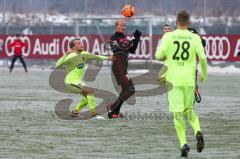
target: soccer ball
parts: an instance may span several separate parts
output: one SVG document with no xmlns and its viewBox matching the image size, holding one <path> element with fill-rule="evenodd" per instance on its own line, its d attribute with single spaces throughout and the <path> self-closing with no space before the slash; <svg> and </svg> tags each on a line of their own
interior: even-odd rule
<svg viewBox="0 0 240 159">
<path fill-rule="evenodd" d="M 126 5 L 122 8 L 122 13 L 124 16 L 128 18 L 133 16 L 135 13 L 135 9 L 132 5 L 128 4 Z"/>
</svg>

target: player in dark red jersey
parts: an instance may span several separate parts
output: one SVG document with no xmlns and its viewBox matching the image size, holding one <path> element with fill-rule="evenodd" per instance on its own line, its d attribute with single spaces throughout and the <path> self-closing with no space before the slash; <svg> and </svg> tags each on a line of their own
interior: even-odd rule
<svg viewBox="0 0 240 159">
<path fill-rule="evenodd" d="M 15 61 L 18 59 L 19 59 L 23 66 L 25 70 L 25 72 L 27 72 L 27 68 L 24 60 L 22 56 L 22 48 L 25 47 L 26 47 L 24 42 L 22 42 L 22 40 L 20 38 L 20 34 L 16 34 L 16 39 L 10 44 L 10 48 L 14 47 L 12 48 L 14 48 L 14 53 L 11 63 L 10 67 L 10 71 L 8 72 L 11 72 L 14 66 Z"/>
<path fill-rule="evenodd" d="M 114 103 L 113 103 L 109 106 L 108 107 L 108 117 L 111 118 L 119 118 L 124 116 L 120 113 L 120 111 L 121 107 L 124 101 L 125 101 L 135 93 L 135 89 L 132 81 L 127 71 L 128 63 L 128 57 L 129 53 L 135 53 L 135 51 L 137 47 L 140 40 L 141 34 L 141 32 L 137 30 L 133 33 L 134 37 L 134 39 L 129 41 L 125 35 L 126 27 L 126 21 L 121 19 L 116 22 L 116 25 L 115 32 L 111 37 L 110 45 L 114 55 L 115 59 L 113 60 L 112 69 L 113 74 L 118 84 L 119 85 L 120 85 L 122 89 L 120 94 Z"/>
<path fill-rule="evenodd" d="M 198 103 L 202 102 L 201 101 L 201 97 L 198 86 L 197 82 L 197 78 L 198 70 L 196 70 L 196 81 L 195 96 L 195 101 Z M 205 48 L 206 44 L 206 41 L 202 38 L 201 37 L 195 28 L 189 28 L 187 29 L 191 32 L 199 35 L 201 39 L 203 47 Z"/>
</svg>

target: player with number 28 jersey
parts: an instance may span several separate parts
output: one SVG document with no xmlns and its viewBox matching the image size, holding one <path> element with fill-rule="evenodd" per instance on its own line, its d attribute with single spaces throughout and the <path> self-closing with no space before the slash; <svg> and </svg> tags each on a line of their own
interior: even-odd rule
<svg viewBox="0 0 240 159">
<path fill-rule="evenodd" d="M 176 30 L 172 32 L 165 33 L 162 39 L 162 43 L 156 52 L 155 56 L 157 60 L 161 60 L 166 59 L 164 63 L 166 64 L 167 70 L 165 74 L 166 81 L 172 85 L 172 89 L 168 91 L 168 97 L 169 111 L 173 113 L 174 117 L 174 124 L 180 144 L 181 152 L 181 157 L 188 157 L 189 148 L 187 144 L 186 135 L 185 136 L 186 128 L 184 117 L 187 118 L 194 131 L 194 133 L 197 139 L 197 151 L 201 153 L 204 148 L 203 132 L 201 131 L 199 119 L 197 113 L 193 109 L 195 98 L 194 91 L 195 93 L 196 75 L 196 71 L 197 55 L 200 61 L 202 72 L 201 81 L 204 82 L 207 77 L 207 62 L 206 57 L 202 43 L 199 35 L 193 33 L 188 30 L 189 24 L 190 16 L 186 11 L 182 11 L 178 13 L 176 22 L 177 26 Z"/>
<path fill-rule="evenodd" d="M 196 56 L 197 54 L 199 58 L 204 60 L 206 57 L 199 35 L 193 33 L 187 30 L 183 30 L 177 29 L 175 31 L 171 32 L 165 33 L 162 39 L 162 44 L 158 49 L 156 53 L 156 59 L 160 59 L 164 57 L 164 55 L 167 59 L 165 62 L 166 67 L 167 65 L 168 70 L 166 73 L 166 80 L 170 82 L 175 86 L 195 86 L 196 70 Z"/>
</svg>

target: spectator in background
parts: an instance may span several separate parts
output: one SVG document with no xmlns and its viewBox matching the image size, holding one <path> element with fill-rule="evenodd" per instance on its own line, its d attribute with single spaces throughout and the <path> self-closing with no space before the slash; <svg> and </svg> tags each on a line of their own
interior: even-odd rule
<svg viewBox="0 0 240 159">
<path fill-rule="evenodd" d="M 173 31 L 172 30 L 172 27 L 170 23 L 170 22 L 167 21 L 164 25 L 163 30 L 164 33 L 169 32 Z"/>
</svg>

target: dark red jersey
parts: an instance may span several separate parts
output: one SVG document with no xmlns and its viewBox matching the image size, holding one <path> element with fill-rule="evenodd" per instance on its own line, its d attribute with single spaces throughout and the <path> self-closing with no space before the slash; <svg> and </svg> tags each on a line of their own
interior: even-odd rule
<svg viewBox="0 0 240 159">
<path fill-rule="evenodd" d="M 112 70 L 117 82 L 119 85 L 124 83 L 126 84 L 130 80 L 128 77 L 127 69 L 128 65 L 128 57 L 129 53 L 134 54 L 138 45 L 139 40 L 134 39 L 132 40 L 128 40 L 126 36 L 122 33 L 115 32 L 111 37 L 111 42 L 112 40 L 111 46 L 113 53 L 115 57 L 112 64 Z"/>
<path fill-rule="evenodd" d="M 134 39 L 132 40 L 128 40 L 126 36 L 122 33 L 115 32 L 111 37 L 111 42 L 112 40 L 111 46 L 114 56 L 115 54 L 116 60 L 113 61 L 113 65 L 117 65 L 116 64 L 120 67 L 122 67 L 118 65 L 122 65 L 125 69 L 127 69 L 128 61 L 128 57 L 129 53 L 134 53 L 138 45 L 138 40 Z"/>
</svg>

